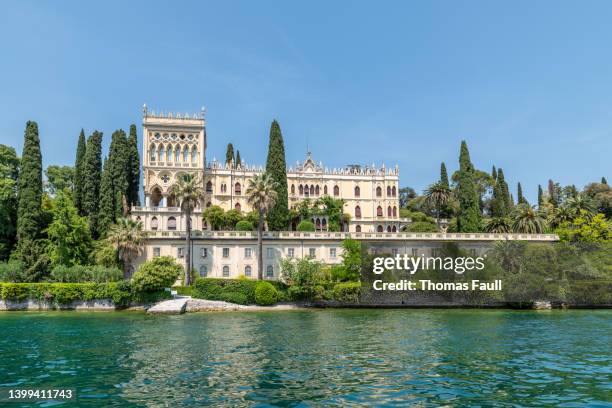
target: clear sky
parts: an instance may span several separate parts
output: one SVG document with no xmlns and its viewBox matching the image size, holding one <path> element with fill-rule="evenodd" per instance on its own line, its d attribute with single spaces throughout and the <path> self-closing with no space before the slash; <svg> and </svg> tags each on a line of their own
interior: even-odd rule
<svg viewBox="0 0 612 408">
<path fill-rule="evenodd" d="M 535 200 L 537 185 L 551 179 L 580 187 L 605 175 L 610 179 L 612 144 L 612 2 L 606 1 L 465 1 L 331 2 L 233 1 L 227 2 L 83 1 L 3 1 L 0 18 L 0 143 L 14 145 L 20 155 L 25 121 L 39 122 L 44 164 L 73 164 L 77 136 L 82 126 L 89 135 L 95 128 L 104 132 L 106 148 L 112 131 L 140 122 L 142 103 L 156 110 L 197 112 L 203 104 L 207 109 L 208 159 L 224 157 L 226 143 L 233 142 L 248 163 L 265 163 L 269 123 L 276 117 L 284 134 L 288 164 L 304 158 L 307 144 L 316 159 L 331 168 L 350 163 L 400 165 L 400 184 L 421 190 L 438 178 L 440 161 L 445 161 L 450 172 L 456 170 L 460 140 L 467 140 L 475 166 L 488 172 L 493 164 L 502 167 L 515 195 L 516 181 L 521 181 L 528 198 Z"/>
</svg>

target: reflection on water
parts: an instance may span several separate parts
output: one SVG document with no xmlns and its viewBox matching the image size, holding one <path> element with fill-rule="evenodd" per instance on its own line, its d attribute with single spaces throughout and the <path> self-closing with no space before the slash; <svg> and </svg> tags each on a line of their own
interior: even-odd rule
<svg viewBox="0 0 612 408">
<path fill-rule="evenodd" d="M 410 405 L 436 406 L 511 405 L 534 406 L 606 406 L 612 394 L 612 311 L 557 311 L 535 312 L 488 310 L 320 310 L 299 312 L 227 313 L 190 314 L 179 316 L 148 316 L 138 313 L 97 313 L 75 312 L 31 313 L 0 313 L 0 387 L 29 388 L 76 388 L 79 400 L 63 406 L 249 406 L 258 405 L 291 406 Z"/>
</svg>

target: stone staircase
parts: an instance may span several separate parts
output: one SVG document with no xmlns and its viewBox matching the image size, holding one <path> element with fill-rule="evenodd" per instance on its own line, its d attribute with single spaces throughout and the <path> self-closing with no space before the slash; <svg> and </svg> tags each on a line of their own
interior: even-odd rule
<svg viewBox="0 0 612 408">
<path fill-rule="evenodd" d="M 146 313 L 157 314 L 182 314 L 186 311 L 187 302 L 192 298 L 189 296 L 177 296 L 173 299 L 162 301 L 149 308 Z"/>
</svg>

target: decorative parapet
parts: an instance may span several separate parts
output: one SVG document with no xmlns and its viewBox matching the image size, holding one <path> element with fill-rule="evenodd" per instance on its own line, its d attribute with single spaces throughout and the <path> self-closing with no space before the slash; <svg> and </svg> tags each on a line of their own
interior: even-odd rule
<svg viewBox="0 0 612 408">
<path fill-rule="evenodd" d="M 193 113 L 169 112 L 165 112 L 161 111 L 157 113 L 153 110 L 149 110 L 146 104 L 143 104 L 143 118 L 169 119 L 190 120 L 204 120 L 206 111 L 204 107 L 202 107 L 199 113 Z"/>
<path fill-rule="evenodd" d="M 270 240 L 341 240 L 348 239 L 384 241 L 481 241 L 521 241 L 554 242 L 560 240 L 556 234 L 519 234 L 473 233 L 411 233 L 407 232 L 389 233 L 367 233 L 325 232 L 308 232 L 283 231 L 279 232 L 263 232 L 263 238 Z M 257 238 L 257 232 L 231 231 L 192 231 L 192 238 L 215 239 L 240 239 L 249 240 Z M 149 238 L 185 238 L 185 231 L 154 231 L 149 233 Z"/>
</svg>

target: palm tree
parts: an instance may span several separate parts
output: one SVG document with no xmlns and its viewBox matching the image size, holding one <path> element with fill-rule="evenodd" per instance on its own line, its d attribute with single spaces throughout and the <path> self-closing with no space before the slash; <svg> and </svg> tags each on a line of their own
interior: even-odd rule
<svg viewBox="0 0 612 408">
<path fill-rule="evenodd" d="M 558 227 L 562 224 L 566 222 L 571 222 L 575 218 L 576 214 L 571 208 L 566 205 L 563 205 L 559 207 L 554 209 L 551 213 L 548 218 L 549 225 L 554 228 Z"/>
<path fill-rule="evenodd" d="M 123 265 L 124 278 L 128 279 L 131 274 L 130 272 L 131 260 L 142 253 L 147 235 L 142 229 L 142 223 L 128 218 L 120 218 L 117 222 L 110 227 L 105 240 L 117 250 L 117 254 Z"/>
<path fill-rule="evenodd" d="M 438 230 L 440 230 L 440 221 L 441 207 L 449 202 L 451 195 L 451 189 L 441 182 L 437 182 L 429 186 L 427 190 L 425 190 L 425 194 L 427 202 L 431 203 L 436 209 L 436 219 Z"/>
<path fill-rule="evenodd" d="M 271 178 L 267 173 L 263 173 L 250 179 L 246 193 L 248 202 L 259 215 L 258 230 L 258 279 L 263 280 L 263 247 L 262 236 L 265 216 L 270 209 L 276 204 L 277 196 L 276 188 L 278 183 Z"/>
<path fill-rule="evenodd" d="M 512 231 L 519 233 L 523 233 L 536 234 L 543 233 L 546 225 L 545 219 L 536 211 L 535 207 L 525 204 L 521 204 L 516 207 L 513 216 L 514 220 L 512 224 Z"/>
<path fill-rule="evenodd" d="M 485 227 L 485 232 L 496 233 L 506 233 L 510 232 L 511 228 L 510 221 L 507 217 L 496 217 L 490 219 L 487 223 Z"/>
<path fill-rule="evenodd" d="M 184 282 L 187 287 L 191 284 L 191 215 L 194 209 L 202 202 L 204 195 L 204 189 L 202 180 L 196 175 L 186 174 L 179 177 L 176 183 L 171 186 L 170 192 L 180 204 L 181 212 L 184 214 L 186 222 L 186 251 L 185 249 L 186 259 L 185 278 Z"/>
<path fill-rule="evenodd" d="M 580 214 L 581 214 L 581 211 L 585 211 L 586 217 L 590 220 L 595 212 L 594 207 L 591 201 L 583 195 L 579 194 L 578 196 L 567 198 L 565 205 L 573 214 L 574 218 Z"/>
</svg>

